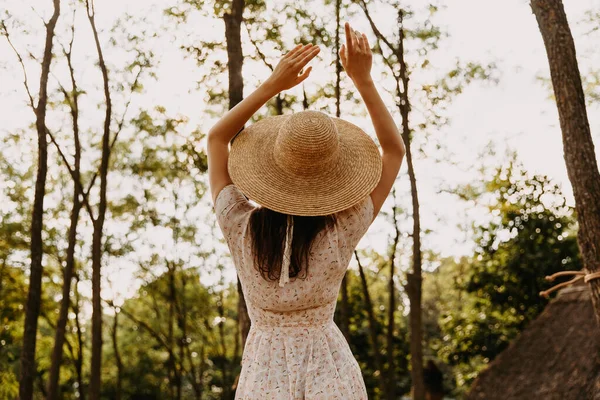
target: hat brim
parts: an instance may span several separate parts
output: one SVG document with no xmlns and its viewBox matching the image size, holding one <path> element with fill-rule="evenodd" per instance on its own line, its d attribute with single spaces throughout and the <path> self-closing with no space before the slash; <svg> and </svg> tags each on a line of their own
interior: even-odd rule
<svg viewBox="0 0 600 400">
<path fill-rule="evenodd" d="M 229 174 L 234 184 L 249 198 L 262 206 L 278 212 L 292 215 L 309 216 L 329 215 L 348 208 L 358 203 L 373 191 L 380 179 L 382 168 L 382 159 L 378 148 L 370 136 L 357 126 L 339 118 L 331 117 L 339 131 L 339 156 L 337 162 L 328 170 L 307 176 L 300 176 L 284 171 L 275 162 L 273 151 L 279 128 L 289 116 L 272 116 L 254 123 L 239 133 L 232 144 L 228 165 Z"/>
</svg>

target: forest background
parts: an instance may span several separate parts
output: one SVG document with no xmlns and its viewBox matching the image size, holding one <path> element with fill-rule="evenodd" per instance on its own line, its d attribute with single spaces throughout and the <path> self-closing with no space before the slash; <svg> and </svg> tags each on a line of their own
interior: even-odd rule
<svg viewBox="0 0 600 400">
<path fill-rule="evenodd" d="M 360 97 L 336 60 L 345 20 L 367 35 L 375 50 L 373 76 L 412 151 L 387 202 L 361 243 L 344 281 L 335 317 L 363 370 L 370 399 L 394 399 L 409 395 L 415 376 L 411 355 L 418 343 L 425 362 L 432 361 L 443 374 L 445 395 L 462 398 L 477 375 L 548 303 L 537 293 L 549 287 L 543 276 L 563 269 L 581 269 L 573 195 L 563 157 L 562 141 L 544 44 L 529 3 L 521 0 L 494 1 L 456 0 L 452 2 L 311 0 L 295 2 L 168 0 L 137 1 L 1 0 L 0 11 L 0 400 L 17 398 L 20 378 L 30 382 L 33 398 L 232 399 L 248 324 L 231 260 L 216 222 L 207 188 L 205 135 L 217 118 L 265 79 L 281 55 L 300 42 L 322 46 L 308 81 L 272 99 L 254 118 L 309 109 L 340 115 L 375 136 Z M 600 4 L 588 0 L 565 3 L 578 54 L 592 134 L 597 144 L 600 136 L 600 29 Z M 47 170 L 40 209 L 39 173 L 40 126 L 46 130 Z M 26 323 L 25 304 L 39 302 L 36 330 Z M 31 248 L 39 249 L 39 268 L 32 269 Z M 411 308 L 421 310 L 422 322 L 411 319 Z M 29 281 L 37 274 L 40 285 L 32 290 Z M 36 365 L 22 364 L 33 353 Z"/>
</svg>

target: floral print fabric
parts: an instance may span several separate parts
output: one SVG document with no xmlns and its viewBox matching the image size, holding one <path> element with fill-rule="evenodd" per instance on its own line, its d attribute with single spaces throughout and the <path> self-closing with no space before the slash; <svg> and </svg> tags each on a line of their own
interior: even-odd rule
<svg viewBox="0 0 600 400">
<path fill-rule="evenodd" d="M 369 196 L 357 205 L 338 213 L 335 228 L 321 231 L 317 236 L 310 253 L 308 275 L 304 278 L 292 278 L 283 288 L 278 286 L 278 281 L 271 282 L 264 279 L 253 264 L 248 226 L 249 217 L 254 207 L 234 185 L 228 185 L 218 194 L 215 205 L 218 222 L 228 245 L 241 283 L 251 322 L 251 326 L 242 357 L 242 368 L 237 387 L 235 399 L 244 400 L 301 400 L 333 399 L 356 400 L 368 399 L 362 374 L 346 340 L 333 320 L 339 290 L 355 247 L 370 225 L 373 218 L 373 205 Z"/>
</svg>

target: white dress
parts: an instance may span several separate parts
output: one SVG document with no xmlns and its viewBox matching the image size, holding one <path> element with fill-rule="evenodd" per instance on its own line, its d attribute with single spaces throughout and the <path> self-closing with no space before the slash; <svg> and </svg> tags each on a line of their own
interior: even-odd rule
<svg viewBox="0 0 600 400">
<path fill-rule="evenodd" d="M 279 287 L 278 282 L 265 280 L 254 266 L 251 254 L 251 242 L 247 228 L 250 214 L 254 207 L 234 185 L 228 185 L 219 193 L 215 203 L 217 218 L 231 252 L 247 305 L 251 326 L 242 357 L 242 368 L 237 388 L 235 399 L 254 400 L 320 399 L 359 400 L 368 399 L 360 368 L 343 335 L 333 320 L 339 290 L 355 247 L 370 225 L 373 218 L 373 206 L 370 196 L 351 208 L 338 213 L 335 228 L 325 230 L 317 235 L 310 254 L 307 278 L 293 278 L 283 287 Z"/>
</svg>

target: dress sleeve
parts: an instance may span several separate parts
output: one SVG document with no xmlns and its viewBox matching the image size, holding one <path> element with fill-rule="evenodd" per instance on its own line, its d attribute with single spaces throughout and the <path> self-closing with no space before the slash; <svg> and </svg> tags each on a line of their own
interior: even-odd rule
<svg viewBox="0 0 600 400">
<path fill-rule="evenodd" d="M 359 203 L 351 207 L 336 214 L 336 224 L 338 227 L 338 232 L 342 232 L 347 246 L 348 244 L 353 250 L 372 223 L 374 210 L 372 201 L 370 195 L 369 195 Z"/>
<path fill-rule="evenodd" d="M 240 190 L 235 185 L 231 184 L 224 187 L 219 193 L 215 201 L 214 208 L 218 222 L 232 254 L 236 259 L 236 254 L 241 248 L 242 241 L 249 215 L 254 207 Z"/>
</svg>

